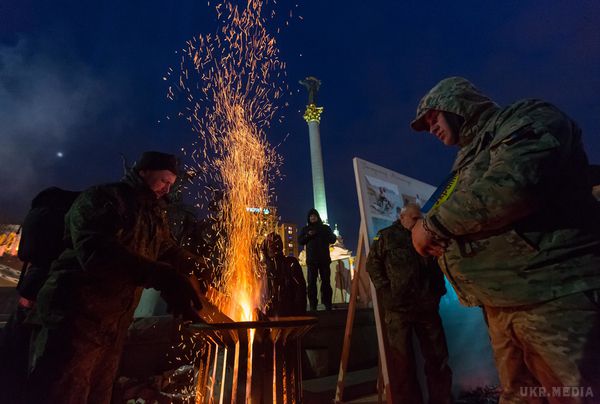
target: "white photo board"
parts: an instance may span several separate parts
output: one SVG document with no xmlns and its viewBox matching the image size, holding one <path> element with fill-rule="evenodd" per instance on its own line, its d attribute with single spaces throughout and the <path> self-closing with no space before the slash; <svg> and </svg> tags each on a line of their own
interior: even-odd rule
<svg viewBox="0 0 600 404">
<path fill-rule="evenodd" d="M 369 245 L 376 233 L 383 228 L 390 226 L 397 218 L 398 211 L 408 202 L 413 202 L 422 207 L 435 190 L 433 186 L 377 165 L 358 158 L 354 158 L 354 163 L 361 217 L 362 222 L 366 224 L 369 240 Z"/>
<path fill-rule="evenodd" d="M 452 287 L 446 279 L 447 294 L 442 298 L 440 305 L 440 314 L 443 320 L 450 356 L 450 363 L 453 373 L 453 389 L 455 394 L 483 386 L 498 386 L 498 381 L 486 327 L 481 310 L 477 308 L 468 308 L 461 306 Z M 408 202 L 414 202 L 423 207 L 437 188 L 423 182 L 361 159 L 354 157 L 354 165 L 361 220 L 365 224 L 366 234 L 359 235 L 364 238 L 366 257 L 373 239 L 379 230 L 389 226 L 397 219 L 397 212 Z M 421 387 L 424 388 L 424 381 L 421 379 Z M 376 302 L 373 307 L 378 311 Z"/>
</svg>

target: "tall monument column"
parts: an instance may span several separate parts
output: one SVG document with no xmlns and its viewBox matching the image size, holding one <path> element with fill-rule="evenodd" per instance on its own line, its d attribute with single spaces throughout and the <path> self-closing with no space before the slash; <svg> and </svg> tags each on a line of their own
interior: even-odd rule
<svg viewBox="0 0 600 404">
<path fill-rule="evenodd" d="M 324 175 L 322 154 L 320 138 L 320 131 L 319 127 L 321 114 L 324 108 L 316 106 L 316 98 L 321 82 L 315 77 L 309 76 L 299 82 L 308 90 L 308 103 L 303 117 L 308 123 L 311 158 L 312 178 L 313 186 L 314 208 L 318 211 L 323 222 L 328 223 L 328 218 L 324 180 Z"/>
</svg>

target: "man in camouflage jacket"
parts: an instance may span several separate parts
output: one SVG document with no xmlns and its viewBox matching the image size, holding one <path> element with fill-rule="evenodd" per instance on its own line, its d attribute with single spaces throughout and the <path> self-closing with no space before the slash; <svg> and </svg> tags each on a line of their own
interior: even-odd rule
<svg viewBox="0 0 600 404">
<path fill-rule="evenodd" d="M 420 207 L 415 204 L 406 204 L 400 212 L 399 219 L 391 226 L 379 231 L 372 244 L 368 257 L 366 267 L 383 307 L 390 352 L 388 366 L 392 399 L 387 402 L 419 404 L 423 402 L 416 372 L 416 365 L 413 349 L 412 337 L 413 331 L 419 340 L 421 351 L 424 358 L 430 404 L 451 403 L 452 374 L 448 364 L 448 351 L 442 323 L 438 312 L 440 297 L 446 293 L 444 277 L 434 259 L 430 257 L 421 257 L 414 249 L 411 238 L 411 229 L 421 217 Z"/>
<path fill-rule="evenodd" d="M 576 123 L 554 106 L 544 101 L 529 99 L 501 108 L 462 77 L 443 79 L 420 101 L 412 128 L 418 131 L 430 131 L 446 145 L 459 147 L 452 174 L 441 197 L 424 218 L 416 224 L 412 234 L 414 246 L 422 254 L 439 256 L 440 265 L 465 306 L 483 306 L 502 387 L 502 403 L 536 402 L 547 393 L 551 402 L 600 402 L 600 309 L 597 296 L 600 285 L 600 238 L 598 232 L 597 202 L 592 198 L 588 174 L 588 161 L 582 145 L 581 132 Z"/>
<path fill-rule="evenodd" d="M 49 277 L 39 293 L 36 307 L 29 321 L 39 327 L 32 348 L 32 359 L 28 403 L 110 403 L 112 388 L 128 328 L 144 286 L 158 289 L 175 314 L 191 320 L 198 320 L 200 283 L 190 276 L 193 271 L 207 282 L 206 263 L 176 245 L 170 233 L 165 209 L 161 201 L 175 181 L 177 172 L 175 156 L 158 152 L 146 152 L 121 182 L 93 187 L 83 192 L 75 201 L 65 218 L 68 247 L 52 265 Z"/>
</svg>

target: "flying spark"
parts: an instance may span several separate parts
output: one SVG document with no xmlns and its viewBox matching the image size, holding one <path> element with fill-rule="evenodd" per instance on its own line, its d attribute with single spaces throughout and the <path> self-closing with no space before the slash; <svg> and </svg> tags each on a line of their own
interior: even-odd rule
<svg viewBox="0 0 600 404">
<path fill-rule="evenodd" d="M 267 29 L 268 15 L 276 15 L 265 11 L 263 0 L 249 0 L 244 8 L 228 2 L 220 3 L 215 7 L 221 26 L 215 34 L 200 35 L 187 41 L 184 49 L 177 83 L 169 87 L 167 98 L 174 99 L 178 93 L 188 103 L 183 115 L 198 134 L 198 139 L 190 154 L 198 181 L 220 189 L 222 198 L 213 202 L 217 207 L 214 219 L 218 241 L 222 256 L 217 261 L 220 283 L 216 286 L 227 299 L 221 299 L 219 309 L 236 321 L 256 320 L 256 308 L 263 310 L 265 303 L 261 292 L 264 277 L 256 248 L 266 230 L 262 220 L 257 220 L 257 214 L 249 211 L 248 207 L 266 208 L 271 200 L 270 189 L 282 160 L 267 140 L 266 132 L 278 109 L 277 100 L 289 91 L 282 80 L 285 65 L 280 59 L 276 39 Z"/>
</svg>

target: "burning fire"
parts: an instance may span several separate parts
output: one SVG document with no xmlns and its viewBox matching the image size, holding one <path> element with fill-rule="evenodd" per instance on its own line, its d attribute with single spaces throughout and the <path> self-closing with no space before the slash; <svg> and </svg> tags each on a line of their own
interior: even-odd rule
<svg viewBox="0 0 600 404">
<path fill-rule="evenodd" d="M 217 183 L 223 192 L 223 199 L 218 202 L 220 215 L 216 221 L 220 237 L 220 249 L 223 254 L 218 270 L 221 274 L 219 290 L 228 297 L 214 302 L 222 311 L 235 321 L 251 321 L 257 319 L 256 308 L 262 308 L 261 295 L 263 277 L 260 268 L 258 246 L 260 239 L 260 225 L 256 215 L 248 207 L 265 207 L 269 205 L 270 184 L 282 159 L 267 141 L 265 133 L 278 109 L 275 102 L 283 93 L 281 82 L 285 66 L 280 59 L 275 39 L 267 30 L 263 0 L 248 0 L 244 8 L 225 1 L 215 7 L 221 28 L 214 34 L 201 35 L 188 41 L 181 60 L 181 71 L 177 85 L 169 87 L 168 97 L 172 99 L 179 93 L 183 93 L 188 103 L 185 113 L 181 113 L 190 123 L 199 136 L 191 154 L 196 166 L 191 167 L 205 183 Z"/>
<path fill-rule="evenodd" d="M 267 29 L 267 23 L 276 17 L 275 10 L 265 10 L 269 0 L 247 0 L 242 7 L 226 0 L 215 6 L 220 28 L 213 34 L 200 35 L 188 41 L 181 56 L 180 72 L 168 90 L 168 98 L 173 100 L 182 95 L 188 105 L 180 115 L 189 121 L 198 138 L 189 155 L 194 163 L 187 168 L 206 189 L 215 188 L 222 192 L 223 198 L 216 201 L 207 194 L 198 196 L 211 202 L 217 213 L 213 217 L 218 235 L 217 248 L 223 255 L 213 262 L 220 279 L 217 291 L 211 290 L 206 297 L 233 321 L 254 321 L 267 302 L 262 301 L 265 277 L 259 261 L 259 243 L 263 235 L 260 217 L 251 208 L 258 208 L 259 213 L 269 206 L 272 181 L 277 177 L 282 160 L 266 138 L 266 132 L 278 111 L 277 101 L 288 88 L 284 83 L 285 63 L 280 60 L 275 38 Z M 233 385 L 233 390 L 246 388 L 246 396 L 250 398 L 254 329 L 249 329 L 248 334 L 247 386 Z M 234 352 L 225 349 L 224 362 L 230 354 L 235 356 L 235 368 L 242 366 L 239 353 L 245 351 L 238 341 Z M 166 76 L 172 76 L 173 70 L 169 69 Z"/>
</svg>

